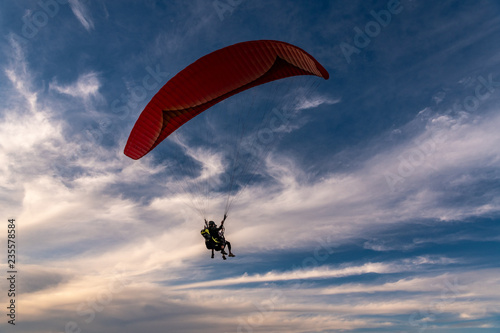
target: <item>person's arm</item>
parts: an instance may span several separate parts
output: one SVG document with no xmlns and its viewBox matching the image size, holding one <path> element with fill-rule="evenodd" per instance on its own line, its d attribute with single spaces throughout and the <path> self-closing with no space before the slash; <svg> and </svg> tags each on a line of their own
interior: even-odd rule
<svg viewBox="0 0 500 333">
<path fill-rule="evenodd" d="M 223 220 L 221 222 L 221 228 L 222 228 L 225 221 L 227 217 L 227 214 L 225 214 Z"/>
</svg>

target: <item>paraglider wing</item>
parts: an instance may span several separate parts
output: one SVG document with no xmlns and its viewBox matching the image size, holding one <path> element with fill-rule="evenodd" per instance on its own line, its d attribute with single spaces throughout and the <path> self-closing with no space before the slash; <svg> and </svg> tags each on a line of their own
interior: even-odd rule
<svg viewBox="0 0 500 333">
<path fill-rule="evenodd" d="M 226 98 L 253 87 L 272 81 L 288 77 L 300 75 L 314 75 L 328 80 L 329 74 L 313 57 L 303 50 L 293 45 L 284 42 L 267 40 L 238 43 L 213 52 L 199 59 L 180 72 L 165 84 L 147 105 L 139 117 L 130 134 L 124 152 L 129 157 L 133 159 L 139 159 L 155 148 L 158 144 L 186 122 Z"/>
</svg>

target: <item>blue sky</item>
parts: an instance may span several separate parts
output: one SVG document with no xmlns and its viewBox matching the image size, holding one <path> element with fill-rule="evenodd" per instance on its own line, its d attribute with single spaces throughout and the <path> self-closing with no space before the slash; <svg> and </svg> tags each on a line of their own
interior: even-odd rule
<svg viewBox="0 0 500 333">
<path fill-rule="evenodd" d="M 3 219 L 16 218 L 18 234 L 18 316 L 15 328 L 2 319 L 2 330 L 16 332 L 306 332 L 498 332 L 500 328 L 500 112 L 500 4 L 495 1 L 249 1 L 245 0 L 165 1 L 42 0 L 1 2 L 0 9 L 1 42 L 0 73 L 0 202 Z M 240 41 L 274 39 L 298 45 L 316 58 L 330 72 L 330 79 L 303 78 L 280 81 L 234 96 L 189 123 L 142 160 L 134 161 L 122 154 L 128 135 L 143 108 L 167 80 L 204 54 Z M 204 221 L 194 206 L 207 205 L 206 217 L 219 222 L 223 214 L 227 188 L 222 180 L 229 174 L 235 151 L 246 152 L 239 164 L 250 165 L 245 174 L 238 173 L 238 186 L 225 230 L 237 257 L 211 259 L 199 233 Z M 266 129 L 274 107 L 289 115 L 262 150 L 255 150 L 255 138 Z M 248 123 L 239 141 L 231 119 Z M 2 304 L 7 304 L 6 283 L 2 283 Z M 193 187 L 204 194 L 200 205 L 198 193 L 187 193 Z"/>
</svg>

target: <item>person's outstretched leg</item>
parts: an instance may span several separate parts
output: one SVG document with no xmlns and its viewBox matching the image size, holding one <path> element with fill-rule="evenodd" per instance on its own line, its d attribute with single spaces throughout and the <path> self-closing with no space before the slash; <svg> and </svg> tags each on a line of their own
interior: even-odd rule
<svg viewBox="0 0 500 333">
<path fill-rule="evenodd" d="M 223 239 L 221 239 L 221 251 L 222 255 L 226 255 L 227 254 L 224 250 L 226 243 L 227 242 Z"/>
<path fill-rule="evenodd" d="M 224 255 L 228 254 L 224 251 L 224 245 L 222 245 L 221 248 L 221 252 L 223 260 L 226 260 L 226 256 Z"/>
<path fill-rule="evenodd" d="M 231 246 L 230 242 L 226 241 L 226 243 L 229 253 L 229 257 L 235 257 L 235 256 L 231 251 Z"/>
</svg>

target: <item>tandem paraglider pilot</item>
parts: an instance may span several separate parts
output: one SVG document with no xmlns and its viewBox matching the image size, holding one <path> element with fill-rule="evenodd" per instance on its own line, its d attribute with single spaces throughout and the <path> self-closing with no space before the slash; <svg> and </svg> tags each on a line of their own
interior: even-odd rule
<svg viewBox="0 0 500 333">
<path fill-rule="evenodd" d="M 205 218 L 205 227 L 201 231 L 202 236 L 205 238 L 205 244 L 207 248 L 212 251 L 211 258 L 214 258 L 214 251 L 221 251 L 222 257 L 225 261 L 227 253 L 230 258 L 235 256 L 231 251 L 231 246 L 230 242 L 225 239 L 224 234 L 224 223 L 228 215 L 224 215 L 224 217 L 220 224 L 219 228 L 213 220 L 208 222 Z M 229 254 L 224 251 L 226 244 Z"/>
</svg>

